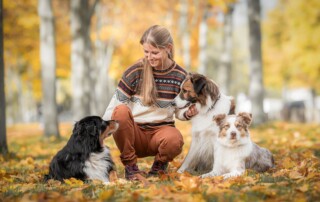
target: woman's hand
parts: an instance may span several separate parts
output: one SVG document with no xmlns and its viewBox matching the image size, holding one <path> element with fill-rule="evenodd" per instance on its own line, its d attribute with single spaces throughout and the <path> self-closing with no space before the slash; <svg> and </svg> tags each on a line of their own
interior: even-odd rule
<svg viewBox="0 0 320 202">
<path fill-rule="evenodd" d="M 185 113 L 185 115 L 187 119 L 191 119 L 191 118 L 199 113 L 195 105 L 196 104 L 192 104 L 189 108 Z"/>
</svg>

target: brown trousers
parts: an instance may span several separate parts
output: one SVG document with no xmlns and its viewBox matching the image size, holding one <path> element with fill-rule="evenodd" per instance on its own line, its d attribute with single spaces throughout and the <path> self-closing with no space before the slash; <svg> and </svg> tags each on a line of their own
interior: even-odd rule
<svg viewBox="0 0 320 202">
<path fill-rule="evenodd" d="M 112 119 L 119 121 L 119 128 L 113 135 L 115 141 L 117 146 L 121 153 L 120 157 L 123 164 L 126 165 L 131 165 L 137 162 L 137 158 L 142 157 L 151 156 L 155 156 L 155 161 L 167 162 L 172 161 L 175 157 L 181 153 L 184 142 L 183 143 L 183 138 L 179 130 L 172 126 L 165 125 L 149 128 L 144 128 L 135 123 L 130 109 L 126 105 L 122 104 L 115 108 L 112 115 Z"/>
</svg>

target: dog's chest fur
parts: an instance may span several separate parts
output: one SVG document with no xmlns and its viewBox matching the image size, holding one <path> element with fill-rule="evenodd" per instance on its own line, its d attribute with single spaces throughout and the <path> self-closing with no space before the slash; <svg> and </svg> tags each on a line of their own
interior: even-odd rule
<svg viewBox="0 0 320 202">
<path fill-rule="evenodd" d="M 104 147 L 102 152 L 96 153 L 91 153 L 90 156 L 85 162 L 84 172 L 86 173 L 87 177 L 89 177 L 91 179 L 98 179 L 103 181 L 106 182 L 108 181 L 108 174 L 113 168 L 112 169 L 113 164 L 108 148 Z"/>
<path fill-rule="evenodd" d="M 222 173 L 226 173 L 231 171 L 235 169 L 245 169 L 245 162 L 247 157 L 248 159 L 253 148 L 252 143 L 249 139 L 247 143 L 247 144 L 239 146 L 231 147 L 227 147 L 218 143 L 218 141 L 215 142 L 215 150 L 214 154 L 215 160 L 215 167 Z"/>
<path fill-rule="evenodd" d="M 216 124 L 212 124 L 212 117 L 213 117 L 218 114 L 223 114 L 229 112 L 231 103 L 231 97 L 226 96 L 222 94 L 219 100 L 215 103 L 214 103 L 208 95 L 207 104 L 204 106 L 202 106 L 198 103 L 196 103 L 196 108 L 198 109 L 199 113 L 191 119 L 192 125 L 192 133 L 202 133 L 202 132 L 206 133 L 210 133 L 214 136 L 218 131 Z"/>
</svg>

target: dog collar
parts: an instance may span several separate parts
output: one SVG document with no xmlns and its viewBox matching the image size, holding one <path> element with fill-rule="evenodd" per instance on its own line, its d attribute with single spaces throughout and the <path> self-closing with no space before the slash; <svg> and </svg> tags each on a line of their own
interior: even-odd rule
<svg viewBox="0 0 320 202">
<path fill-rule="evenodd" d="M 212 110 L 213 110 L 218 100 L 220 99 L 221 95 L 220 93 L 214 103 L 210 106 L 207 112 L 207 113 Z"/>
</svg>

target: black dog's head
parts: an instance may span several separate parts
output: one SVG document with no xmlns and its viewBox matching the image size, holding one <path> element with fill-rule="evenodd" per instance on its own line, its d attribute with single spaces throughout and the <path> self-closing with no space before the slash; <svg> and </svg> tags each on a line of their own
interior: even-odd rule
<svg viewBox="0 0 320 202">
<path fill-rule="evenodd" d="M 74 147 L 78 146 L 80 148 L 76 148 L 76 150 L 79 149 L 86 152 L 86 153 L 102 151 L 101 150 L 103 147 L 103 140 L 107 137 L 109 136 L 117 130 L 119 125 L 116 121 L 112 120 L 106 121 L 101 118 L 102 117 L 96 116 L 89 116 L 82 119 L 75 124 L 72 134 L 68 143 Z"/>
</svg>

